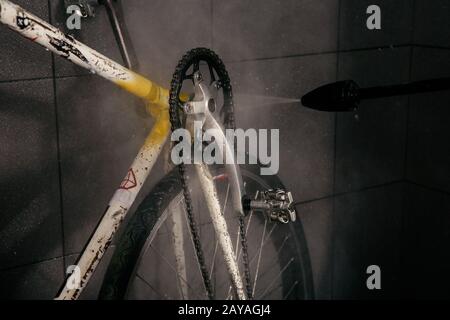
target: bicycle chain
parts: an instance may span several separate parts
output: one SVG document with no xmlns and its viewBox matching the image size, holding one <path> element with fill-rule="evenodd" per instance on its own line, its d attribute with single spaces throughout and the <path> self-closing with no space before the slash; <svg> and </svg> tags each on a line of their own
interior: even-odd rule
<svg viewBox="0 0 450 320">
<path fill-rule="evenodd" d="M 224 121 L 225 128 L 235 129 L 234 108 L 231 84 L 230 79 L 223 63 L 219 57 L 213 51 L 206 48 L 196 48 L 187 52 L 178 63 L 172 78 L 169 94 L 170 118 L 172 131 L 182 127 L 179 113 L 180 111 L 179 96 L 183 81 L 183 74 L 194 61 L 199 60 L 203 57 L 207 57 L 213 61 L 217 73 L 220 78 L 219 86 L 223 88 L 224 100 Z M 184 164 L 179 164 L 178 169 L 180 174 L 189 225 L 196 253 L 204 283 L 209 299 L 213 299 L 214 295 L 201 244 L 195 220 L 193 214 L 192 200 L 190 194 L 187 181 Z M 244 217 L 242 214 L 239 218 L 239 225 L 243 257 L 247 296 L 250 300 L 252 296 L 250 273 Z M 174 146 L 178 143 L 177 141 Z"/>
</svg>

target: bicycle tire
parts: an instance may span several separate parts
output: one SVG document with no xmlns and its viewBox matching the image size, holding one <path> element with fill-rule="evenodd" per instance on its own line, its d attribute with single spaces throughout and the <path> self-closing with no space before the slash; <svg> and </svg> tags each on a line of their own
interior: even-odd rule
<svg viewBox="0 0 450 320">
<path fill-rule="evenodd" d="M 153 189 L 145 198 L 131 218 L 119 240 L 103 281 L 99 296 L 100 300 L 120 300 L 125 298 L 135 268 L 147 239 L 158 224 L 162 215 L 170 204 L 182 191 L 178 170 L 175 169 L 160 180 Z M 289 244 L 295 249 L 297 255 L 296 266 L 298 270 L 297 278 L 302 280 L 301 284 L 289 298 L 294 299 L 313 299 L 314 297 L 311 267 L 309 255 L 301 221 L 297 219 L 295 223 L 287 225 L 291 229 L 292 239 Z M 277 176 L 267 176 L 261 177 L 256 171 L 260 167 L 250 165 L 241 170 L 244 178 L 253 180 L 266 188 L 284 188 Z M 282 281 L 284 288 L 293 283 L 291 278 L 287 279 L 283 277 Z M 282 261 L 284 250 L 279 253 L 278 259 Z"/>
</svg>

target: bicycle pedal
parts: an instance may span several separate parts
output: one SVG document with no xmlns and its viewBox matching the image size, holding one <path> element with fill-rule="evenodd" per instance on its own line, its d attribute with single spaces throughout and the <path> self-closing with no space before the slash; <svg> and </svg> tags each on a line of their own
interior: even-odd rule
<svg viewBox="0 0 450 320">
<path fill-rule="evenodd" d="M 293 199 L 291 192 L 281 189 L 270 189 L 257 192 L 255 199 L 244 198 L 243 203 L 244 210 L 248 212 L 252 210 L 257 211 L 261 211 L 267 215 L 272 221 L 277 221 L 284 224 L 296 221 L 296 212 Z"/>
</svg>

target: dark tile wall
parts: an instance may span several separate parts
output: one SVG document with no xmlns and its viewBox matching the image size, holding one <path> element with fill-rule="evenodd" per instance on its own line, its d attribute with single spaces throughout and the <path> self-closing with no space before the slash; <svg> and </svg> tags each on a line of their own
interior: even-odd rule
<svg viewBox="0 0 450 320">
<path fill-rule="evenodd" d="M 450 183 L 450 141 L 450 93 L 446 91 L 432 93 L 420 94 L 410 96 L 409 105 L 407 139 L 407 152 L 405 172 L 408 184 L 404 197 L 404 219 L 403 256 L 406 275 L 404 279 L 404 295 L 408 297 L 433 298 L 450 297 L 445 288 L 450 285 L 450 279 L 445 275 L 450 268 L 450 254 L 446 247 L 449 242 Z M 425 46 L 415 46 L 412 53 L 412 69 L 411 76 L 412 80 L 420 80 L 443 77 L 450 77 L 450 54 L 448 36 L 449 22 L 443 23 L 442 12 L 432 15 L 430 9 L 425 7 L 422 1 L 418 1 L 418 9 L 423 10 L 424 15 L 429 17 L 430 25 L 428 30 L 424 24 L 424 17 L 418 18 L 416 37 Z M 448 16 L 450 12 L 448 3 L 441 5 Z M 430 38 L 428 33 L 434 31 L 437 38 Z M 442 28 L 437 27 L 442 24 Z"/>
<path fill-rule="evenodd" d="M 449 125 L 450 121 L 450 111 L 448 107 L 450 103 L 450 92 L 438 92 L 410 96 L 409 128 L 408 135 L 406 175 L 408 180 L 450 193 L 450 147 L 448 140 L 450 133 Z M 444 49 L 415 47 L 413 53 L 412 79 L 420 80 L 450 76 L 450 50 Z"/>
<path fill-rule="evenodd" d="M 336 130 L 336 176 L 335 184 L 337 192 L 345 192 L 370 186 L 381 185 L 393 181 L 397 181 L 403 179 L 403 171 L 405 154 L 406 122 L 408 99 L 404 97 L 395 97 L 364 102 L 356 113 L 341 113 L 337 115 Z M 407 82 L 409 78 L 410 47 L 393 49 L 367 50 L 341 53 L 339 57 L 339 80 L 354 79 L 361 87 L 367 87 Z"/>
<path fill-rule="evenodd" d="M 400 267 L 402 216 L 402 201 L 403 183 L 393 183 L 382 187 L 369 188 L 360 192 L 353 192 L 341 195 L 334 198 L 335 209 L 333 271 L 333 297 L 344 299 L 399 298 L 400 288 Z M 368 290 L 366 286 L 367 275 L 366 270 L 369 265 L 378 265 L 382 271 L 381 290 Z"/>
<path fill-rule="evenodd" d="M 12 31 L 2 28 L 1 41 L 2 39 L 2 49 L 0 52 L 0 61 L 2 66 L 2 70 L 0 74 L 0 81 L 4 81 L 24 79 L 51 78 L 53 74 L 51 60 L 52 58 L 50 53 L 36 46 L 30 46 L 29 42 L 19 37 Z M 49 13 L 47 0 L 20 0 L 15 2 L 32 12 L 44 20 L 49 21 Z"/>
<path fill-rule="evenodd" d="M 352 78 L 364 87 L 449 76 L 449 1 L 377 0 L 382 12 L 382 30 L 370 31 L 366 28 L 366 9 L 373 1 L 339 0 L 312 1 L 302 0 L 288 1 L 126 0 L 123 12 L 142 72 L 158 82 L 167 84 L 178 60 L 187 49 L 199 46 L 211 47 L 222 56 L 230 72 L 236 96 L 237 123 L 240 128 L 280 128 L 280 177 L 301 203 L 298 207 L 305 231 L 311 258 L 316 297 L 322 299 L 338 298 L 449 297 L 438 283 L 450 266 L 447 250 L 450 177 L 450 134 L 449 93 L 436 93 L 392 98 L 362 103 L 358 113 L 336 114 L 313 111 L 302 107 L 297 99 L 320 84 Z M 59 288 L 66 266 L 74 262 L 152 124 L 138 102 L 112 85 L 24 40 L 2 26 L 0 33 L 0 63 L 2 71 L 0 77 L 0 202 L 0 298 L 51 298 Z M 115 60 L 121 60 L 105 11 L 100 7 L 94 20 L 83 20 L 82 31 L 71 32 L 79 39 Z M 64 30 L 64 14 L 60 0 L 15 1 Z M 366 269 L 369 264 L 378 264 L 382 271 L 382 291 L 370 291 L 365 287 Z M 96 297 L 107 262 L 105 260 L 82 298 L 89 299 Z M 147 193 L 163 172 L 158 169 L 142 194 Z"/>
<path fill-rule="evenodd" d="M 227 1 L 213 0 L 213 42 L 215 49 L 220 52 L 225 60 L 242 60 L 260 58 L 269 58 L 320 52 L 336 51 L 337 47 L 338 17 L 338 0 L 324 0 L 319 2 L 290 0 L 282 1 L 278 0 L 261 2 L 257 0 L 243 1 L 235 0 Z"/>
<path fill-rule="evenodd" d="M 133 102 L 129 95 L 115 88 L 113 84 L 91 75 L 80 77 L 71 77 L 56 80 L 56 96 L 58 108 L 58 118 L 60 138 L 61 168 L 61 185 L 63 197 L 64 240 L 65 254 L 77 253 L 81 251 L 92 230 L 104 211 L 105 207 L 136 155 L 151 125 L 148 120 L 139 115 L 136 110 L 140 105 Z"/>
<path fill-rule="evenodd" d="M 447 274 L 450 267 L 450 254 L 448 250 L 448 244 L 450 240 L 450 221 L 449 217 L 450 207 L 450 194 L 420 185 L 408 183 L 405 194 L 405 213 L 404 222 L 403 253 L 402 257 L 404 267 L 403 290 L 402 294 L 406 297 L 426 299 L 448 297 L 447 289 L 450 284 Z"/>
<path fill-rule="evenodd" d="M 7 268 L 61 256 L 63 252 L 61 244 L 62 239 L 57 148 L 55 111 L 52 87 L 52 79 L 48 80 L 31 80 L 16 82 L 6 82 L 0 83 L 1 146 L 0 197 L 2 205 L 0 220 L 1 229 L 0 254 L 0 268 Z"/>
<path fill-rule="evenodd" d="M 299 201 L 303 201 L 321 198 L 333 194 L 333 185 L 331 177 L 333 172 L 334 128 L 334 118 L 332 114 L 323 113 L 301 107 L 299 103 L 290 100 L 284 101 L 284 97 L 299 98 L 302 92 L 306 92 L 323 83 L 334 81 L 336 70 L 336 54 L 327 54 L 302 57 L 296 57 L 232 63 L 228 63 L 230 75 L 232 79 L 236 94 L 237 125 L 242 128 L 278 128 L 280 132 L 280 166 L 279 175 L 289 188 L 294 191 L 294 195 Z M 302 173 L 302 179 L 291 179 L 293 170 Z M 267 96 L 273 97 L 275 101 L 266 103 L 262 97 Z M 298 80 L 294 82 L 289 80 L 293 78 Z"/>
<path fill-rule="evenodd" d="M 424 0 L 415 0 L 414 27 L 413 40 L 415 44 L 433 46 L 446 49 L 450 48 L 450 24 L 448 21 L 448 14 L 450 10 L 450 3 L 445 0 L 436 0 L 431 2 Z"/>
<path fill-rule="evenodd" d="M 394 1 L 388 0 L 379 0 L 375 1 L 365 0 L 340 0 L 340 10 L 339 47 L 342 50 L 348 50 L 364 48 L 371 48 L 386 47 L 410 44 L 412 39 L 414 5 L 412 0 L 398 0 Z M 369 5 L 379 5 L 381 12 L 381 30 L 369 30 L 366 26 L 367 16 L 366 11 Z"/>
</svg>

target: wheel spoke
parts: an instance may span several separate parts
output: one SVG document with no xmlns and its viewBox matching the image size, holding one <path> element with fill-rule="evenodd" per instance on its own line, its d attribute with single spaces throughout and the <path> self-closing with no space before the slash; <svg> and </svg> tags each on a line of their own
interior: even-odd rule
<svg viewBox="0 0 450 320">
<path fill-rule="evenodd" d="M 267 291 L 274 283 L 282 274 L 289 266 L 294 260 L 294 258 L 291 258 L 287 264 L 283 267 L 277 275 L 277 276 L 273 278 L 273 279 L 270 283 L 266 288 L 262 295 L 264 298 L 264 296 Z"/>
<path fill-rule="evenodd" d="M 136 277 L 140 279 L 142 281 L 149 287 L 158 295 L 162 298 L 164 298 L 168 300 L 172 300 L 174 299 L 166 294 L 163 295 L 146 280 L 139 274 L 136 274 Z"/>
<path fill-rule="evenodd" d="M 170 214 L 172 221 L 172 240 L 173 252 L 175 256 L 175 260 L 177 273 L 177 283 L 181 298 L 184 300 L 188 298 L 188 289 L 184 282 L 180 282 L 179 275 L 182 275 L 182 277 L 187 278 L 186 265 L 186 260 L 184 246 L 184 239 L 182 211 L 178 210 L 172 210 L 169 205 Z"/>
<path fill-rule="evenodd" d="M 248 233 L 248 231 L 252 220 L 253 212 L 255 211 L 251 210 L 249 214 L 249 217 L 245 232 L 247 235 Z M 241 254 L 241 250 L 240 249 L 237 257 L 237 261 L 239 262 Z M 258 192 L 255 197 L 256 200 L 258 194 Z M 245 187 L 245 182 L 244 185 Z"/>
<path fill-rule="evenodd" d="M 210 279 L 211 279 L 214 268 L 216 255 L 217 254 L 218 244 L 217 239 L 215 239 L 215 247 L 213 256 L 212 263 L 210 270 Z M 227 189 L 225 199 L 223 208 L 222 213 L 225 214 L 227 206 L 228 199 L 229 193 L 230 185 L 228 182 L 227 187 Z"/>
<path fill-rule="evenodd" d="M 286 300 L 292 292 L 296 285 L 299 283 L 297 279 L 288 291 L 284 297 L 283 295 L 283 300 Z"/>
<path fill-rule="evenodd" d="M 168 265 L 171 269 L 173 271 L 176 273 L 177 273 L 176 270 L 168 260 L 157 250 L 156 249 L 152 244 L 150 244 L 150 248 Z M 181 281 L 182 279 L 195 294 L 196 292 L 190 285 L 187 280 L 180 276 Z M 198 296 L 198 294 L 195 295 Z"/>
<path fill-rule="evenodd" d="M 252 296 L 254 296 L 255 291 L 257 282 L 259 269 L 260 265 L 261 257 L 262 253 L 263 241 L 265 239 L 265 235 L 267 224 L 267 219 L 265 219 L 265 221 L 263 233 L 261 239 L 259 250 L 259 253 L 257 266 L 255 274 L 254 284 L 253 285 Z"/>
<path fill-rule="evenodd" d="M 280 283 L 276 286 L 273 288 L 268 292 L 262 296 L 258 298 L 258 300 L 262 300 L 268 296 L 269 296 L 278 289 L 282 287 L 283 287 L 283 283 L 282 282 Z"/>
<path fill-rule="evenodd" d="M 182 207 L 185 214 L 184 215 L 185 217 L 186 227 L 189 228 L 189 223 L 187 219 L 187 214 L 185 206 L 183 205 Z M 196 259 L 197 261 L 196 265 L 198 266 L 198 270 L 200 274 L 201 277 L 202 275 L 201 268 L 198 259 Z M 189 232 L 190 237 L 191 241 L 193 247 L 195 247 L 193 238 L 191 232 Z M 206 288 L 205 287 L 205 293 L 207 297 L 208 295 L 208 293 Z M 195 252 L 195 249 L 194 250 Z"/>
<path fill-rule="evenodd" d="M 280 254 L 279 253 L 282 249 L 286 242 L 290 237 L 288 234 L 283 240 L 282 244 L 280 246 L 277 250 L 276 254 Z M 257 255 L 256 253 L 250 261 L 250 264 L 254 261 L 257 256 Z M 265 243 L 264 244 L 265 246 Z"/>
</svg>

